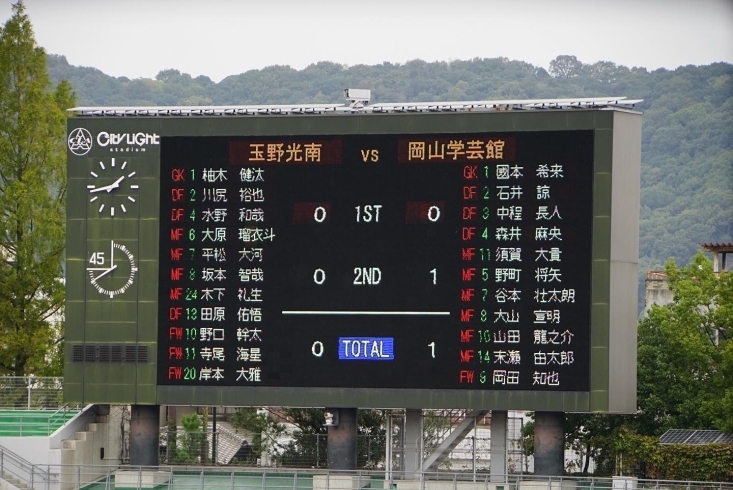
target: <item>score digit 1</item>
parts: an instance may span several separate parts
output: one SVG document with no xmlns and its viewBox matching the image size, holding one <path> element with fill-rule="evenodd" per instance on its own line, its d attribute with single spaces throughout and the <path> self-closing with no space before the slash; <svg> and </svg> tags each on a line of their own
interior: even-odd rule
<svg viewBox="0 0 733 490">
<path fill-rule="evenodd" d="M 433 277 L 432 281 L 434 285 L 437 284 L 437 268 L 433 268 L 435 269 L 430 270 L 430 274 L 431 273 Z"/>
</svg>

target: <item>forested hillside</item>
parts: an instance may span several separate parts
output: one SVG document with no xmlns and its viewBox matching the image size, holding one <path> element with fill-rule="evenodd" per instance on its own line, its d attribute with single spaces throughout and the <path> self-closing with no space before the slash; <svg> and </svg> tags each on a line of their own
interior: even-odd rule
<svg viewBox="0 0 733 490">
<path fill-rule="evenodd" d="M 358 65 L 350 67 L 323 61 L 299 71 L 286 66 L 273 66 L 228 77 L 217 84 L 205 76 L 193 77 L 173 69 L 161 71 L 154 80 L 109 77 L 96 69 L 71 66 L 63 56 L 49 55 L 49 72 L 55 83 L 66 78 L 76 90 L 79 105 L 209 105 L 343 102 L 343 89 L 347 87 L 370 88 L 375 102 L 512 99 L 611 96 L 645 99 L 636 107 L 644 113 L 642 145 L 640 272 L 661 268 L 668 257 L 674 257 L 680 265 L 688 263 L 701 242 L 733 241 L 733 65 L 725 63 L 649 71 L 644 68 L 620 66 L 610 62 L 583 64 L 573 56 L 560 56 L 551 62 L 549 71 L 526 63 L 502 58 L 429 63 L 417 60 L 402 64 Z"/>
</svg>

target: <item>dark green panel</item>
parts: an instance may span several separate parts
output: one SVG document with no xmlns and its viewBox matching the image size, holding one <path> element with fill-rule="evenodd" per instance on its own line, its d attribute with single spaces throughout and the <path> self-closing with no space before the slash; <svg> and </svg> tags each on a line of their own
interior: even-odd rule
<svg viewBox="0 0 733 490">
<path fill-rule="evenodd" d="M 66 322 L 65 339 L 66 342 L 75 342 L 83 339 L 83 329 L 79 328 L 69 328 L 70 324 L 75 325 L 83 325 L 85 314 L 85 309 L 86 305 L 84 301 L 78 300 L 71 301 L 67 300 L 65 306 L 65 318 Z"/>
<path fill-rule="evenodd" d="M 612 155 L 613 133 L 612 129 L 596 129 L 595 136 L 594 160 L 596 173 L 610 173 L 612 170 Z"/>
<path fill-rule="evenodd" d="M 609 398 L 608 391 L 591 391 L 590 395 L 589 412 L 608 412 L 609 402 Z"/>
<path fill-rule="evenodd" d="M 595 259 L 592 265 L 593 278 L 591 300 L 593 305 L 608 303 L 610 295 L 610 261 L 598 258 L 600 259 Z"/>
<path fill-rule="evenodd" d="M 153 157 L 153 155 L 147 155 L 138 159 L 137 164 L 137 171 L 139 172 L 140 192 L 143 193 L 146 191 L 157 191 L 157 185 L 155 185 L 159 177 L 160 171 L 159 160 L 159 156 Z"/>
<path fill-rule="evenodd" d="M 67 260 L 66 266 L 67 270 L 67 280 L 65 284 L 66 293 L 68 300 L 66 301 L 73 301 L 71 298 L 84 298 L 87 291 L 88 280 L 85 271 L 85 265 L 81 260 L 75 259 L 77 260 Z M 69 317 L 68 305 L 65 313 L 67 321 Z M 80 299 L 76 299 L 75 301 L 83 301 Z"/>
<path fill-rule="evenodd" d="M 595 216 L 593 220 L 593 240 L 592 247 L 594 259 L 598 261 L 610 261 L 610 255 L 611 223 L 610 216 Z"/>
<path fill-rule="evenodd" d="M 614 125 L 614 118 L 619 114 L 615 111 L 611 110 L 601 110 L 597 111 L 592 111 L 594 122 L 594 127 L 599 130 L 609 130 L 613 129 Z M 637 113 L 636 116 L 640 116 Z"/>
<path fill-rule="evenodd" d="M 159 403 L 212 405 L 212 401 L 224 405 L 340 406 L 430 408 L 451 407 L 534 410 L 603 411 L 608 410 L 609 349 L 610 253 L 611 179 L 613 168 L 612 148 L 615 110 L 554 110 L 550 111 L 401 114 L 351 114 L 214 117 L 126 117 L 72 118 L 68 127 L 87 127 L 93 133 L 145 133 L 169 136 L 198 135 L 260 135 L 442 133 L 595 129 L 594 163 L 593 260 L 591 323 L 591 392 L 531 392 L 507 391 L 305 389 L 252 388 L 228 389 L 156 386 L 158 279 L 160 146 L 129 147 L 126 153 L 117 148 L 94 145 L 89 154 L 79 158 L 69 153 L 69 190 L 67 228 L 67 341 L 146 342 L 150 348 L 151 362 L 145 365 L 102 366 L 92 363 L 71 363 L 67 349 L 66 392 L 69 399 L 106 403 Z M 135 166 L 140 187 L 135 206 L 130 203 L 126 216 L 109 217 L 99 212 L 97 204 L 89 202 L 89 172 L 114 157 L 117 162 L 126 159 Z M 91 253 L 105 249 L 113 239 L 131 250 L 137 261 L 139 273 L 132 287 L 116 298 L 106 298 L 93 289 L 86 274 Z"/>
<path fill-rule="evenodd" d="M 597 390 L 608 391 L 609 361 L 609 348 L 606 342 L 606 345 L 593 346 L 591 349 L 591 356 L 593 360 L 593 366 L 590 379 L 591 391 Z"/>
<path fill-rule="evenodd" d="M 375 134 L 397 132 L 405 131 L 409 127 L 409 115 L 399 114 L 391 118 L 387 116 L 380 116 L 373 118 L 365 118 L 360 121 L 360 127 L 357 129 L 367 134 Z"/>
<path fill-rule="evenodd" d="M 85 336 L 85 342 L 102 343 L 113 343 L 125 340 L 132 342 L 136 341 L 135 333 L 136 321 L 132 321 L 124 322 L 116 320 L 111 320 L 107 322 L 92 322 L 88 321 L 86 325 Z"/>
<path fill-rule="evenodd" d="M 132 381 L 128 384 L 115 384 L 94 380 L 85 380 L 84 401 L 91 402 L 95 400 L 104 400 L 100 403 L 115 404 L 138 404 L 135 395 L 134 375 L 128 375 L 128 376 L 116 374 L 113 379 L 125 378 L 126 377 Z"/>
<path fill-rule="evenodd" d="M 143 405 L 152 405 L 156 404 L 156 394 L 155 375 L 154 370 L 152 376 L 146 372 L 140 374 L 138 382 L 136 386 L 136 404 Z M 152 378 L 152 384 L 143 382 L 144 380 L 149 382 Z"/>
<path fill-rule="evenodd" d="M 138 229 L 141 240 L 141 245 L 138 250 L 138 256 L 140 261 L 154 260 L 157 262 L 158 257 L 157 253 L 158 249 L 158 237 L 160 225 L 157 219 L 145 219 L 140 220 Z"/>
<path fill-rule="evenodd" d="M 156 349 L 152 349 L 157 353 L 157 347 L 154 346 L 157 344 L 157 327 L 158 321 L 157 310 L 158 302 L 147 301 L 143 302 L 141 301 L 138 305 L 138 340 L 141 342 L 151 342 Z"/>
<path fill-rule="evenodd" d="M 87 303 L 86 317 L 88 322 L 108 322 L 112 323 L 129 322 L 133 324 L 137 322 L 137 312 L 138 308 L 137 303 L 134 299 L 134 294 L 137 286 L 133 285 L 131 289 L 119 298 L 125 295 L 125 299 L 120 299 L 113 301 L 94 290 L 92 286 L 88 285 L 87 289 L 88 297 L 95 299 L 90 299 Z"/>
<path fill-rule="evenodd" d="M 83 383 L 81 383 L 82 375 L 76 373 L 74 369 L 65 368 L 65 378 L 63 388 L 64 403 L 73 404 L 80 404 L 84 401 L 83 392 Z M 69 380 L 77 378 L 81 382 L 75 383 Z"/>
<path fill-rule="evenodd" d="M 600 302 L 592 304 L 591 317 L 591 326 L 592 336 L 591 347 L 609 347 L 609 319 L 610 307 L 608 302 Z"/>
<path fill-rule="evenodd" d="M 134 384 L 134 381 L 137 367 L 135 363 L 85 363 L 85 383 L 90 384 L 102 384 L 106 383 L 127 385 L 125 384 Z M 124 380 L 129 382 L 120 382 L 120 380 Z"/>
<path fill-rule="evenodd" d="M 485 391 L 463 392 L 455 390 L 399 390 L 393 389 L 375 390 L 306 388 L 235 388 L 219 389 L 211 387 L 158 386 L 157 400 L 159 404 L 178 405 L 211 405 L 218 404 L 226 406 L 280 406 L 284 405 L 300 407 L 323 406 L 348 406 L 394 408 L 410 408 L 433 407 L 508 410 L 544 410 L 578 412 L 589 411 L 589 394 L 577 392 L 533 392 L 525 391 L 509 392 Z"/>
<path fill-rule="evenodd" d="M 85 216 L 89 198 L 86 192 L 69 192 L 67 196 L 67 211 L 71 216 Z M 69 188 L 82 188 L 86 181 L 85 179 L 74 179 L 67 182 Z"/>
<path fill-rule="evenodd" d="M 599 173 L 597 172 L 594 177 L 593 186 L 594 184 L 594 216 L 610 216 L 612 203 L 611 196 L 611 173 Z"/>
</svg>

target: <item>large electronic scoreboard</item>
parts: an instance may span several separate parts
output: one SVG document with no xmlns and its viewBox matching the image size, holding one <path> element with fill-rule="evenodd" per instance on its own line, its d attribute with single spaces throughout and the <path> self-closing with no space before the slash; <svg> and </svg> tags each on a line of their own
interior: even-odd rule
<svg viewBox="0 0 733 490">
<path fill-rule="evenodd" d="M 638 234 L 640 115 L 624 110 L 574 109 L 570 110 L 396 114 L 120 116 L 76 116 L 69 121 L 65 396 L 69 401 L 138 404 L 336 406 L 424 408 L 468 408 L 622 412 L 635 411 L 636 297 Z"/>
</svg>

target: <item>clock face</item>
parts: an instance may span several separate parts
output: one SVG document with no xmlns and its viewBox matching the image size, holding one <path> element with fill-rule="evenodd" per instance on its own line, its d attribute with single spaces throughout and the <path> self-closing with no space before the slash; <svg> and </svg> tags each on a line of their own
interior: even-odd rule
<svg viewBox="0 0 733 490">
<path fill-rule="evenodd" d="M 90 183 L 86 184 L 89 197 L 89 202 L 93 203 L 99 215 L 108 215 L 112 217 L 127 212 L 129 207 L 136 202 L 139 188 L 136 173 L 126 160 L 111 158 L 110 162 L 99 160 L 90 174 Z"/>
<path fill-rule="evenodd" d="M 101 294 L 113 298 L 124 293 L 133 285 L 138 269 L 132 252 L 124 245 L 117 243 L 112 240 L 108 249 L 93 252 L 88 262 L 87 272 L 93 287 Z"/>
</svg>

